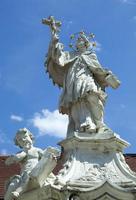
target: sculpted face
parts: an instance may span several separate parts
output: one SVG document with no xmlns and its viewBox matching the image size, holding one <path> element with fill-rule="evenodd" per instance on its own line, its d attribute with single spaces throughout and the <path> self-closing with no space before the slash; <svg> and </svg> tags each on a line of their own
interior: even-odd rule
<svg viewBox="0 0 136 200">
<path fill-rule="evenodd" d="M 19 146 L 25 149 L 30 149 L 33 143 L 33 142 L 28 132 L 22 132 L 24 131 L 20 132 L 21 133 L 17 134 L 16 139 Z"/>
<path fill-rule="evenodd" d="M 83 40 L 78 39 L 76 43 L 76 47 L 79 51 L 83 52 L 87 50 L 88 48 L 85 41 Z"/>
</svg>

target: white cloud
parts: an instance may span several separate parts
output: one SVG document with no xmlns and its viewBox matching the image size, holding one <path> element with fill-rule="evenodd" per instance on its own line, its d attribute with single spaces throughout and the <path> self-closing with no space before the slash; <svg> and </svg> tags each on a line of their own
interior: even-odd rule
<svg viewBox="0 0 136 200">
<path fill-rule="evenodd" d="M 23 121 L 23 118 L 20 116 L 12 114 L 10 117 L 11 120 L 19 122 Z"/>
<path fill-rule="evenodd" d="M 120 0 L 124 3 L 127 3 L 129 1 L 127 0 Z"/>
<path fill-rule="evenodd" d="M 58 110 L 55 110 L 52 112 L 47 109 L 43 109 L 40 113 L 35 113 L 33 118 L 31 119 L 30 120 L 34 127 L 38 128 L 39 132 L 39 135 L 44 135 L 46 134 L 54 136 L 61 138 L 65 137 L 67 129 L 67 127 L 68 119 L 66 115 L 63 115 L 58 112 Z"/>
<path fill-rule="evenodd" d="M 102 49 L 101 44 L 97 41 L 95 41 L 96 44 L 95 51 L 101 51 Z"/>
<path fill-rule="evenodd" d="M 123 2 L 121 3 L 127 4 L 136 5 L 136 0 L 120 0 L 120 2 Z"/>
</svg>

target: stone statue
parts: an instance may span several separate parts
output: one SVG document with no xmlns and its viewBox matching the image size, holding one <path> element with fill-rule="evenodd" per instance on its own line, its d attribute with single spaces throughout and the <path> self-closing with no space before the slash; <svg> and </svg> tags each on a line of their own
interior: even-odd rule
<svg viewBox="0 0 136 200">
<path fill-rule="evenodd" d="M 62 43 L 59 42 L 59 38 L 58 34 L 60 25 L 61 27 L 61 22 L 55 20 L 53 16 L 51 16 L 47 19 L 43 19 L 42 23 L 50 26 L 51 32 L 51 41 L 49 47 L 47 58 L 45 62 L 45 66 L 50 76 L 53 80 L 53 82 L 63 88 L 59 103 L 59 109 L 60 113 L 68 115 L 69 119 L 69 123 L 67 133 L 67 137 L 71 136 L 74 132 L 99 133 L 109 130 L 109 129 L 104 123 L 103 117 L 104 111 L 104 106 L 107 95 L 105 92 L 105 88 L 110 85 L 112 88 L 116 88 L 120 85 L 120 81 L 117 78 L 112 72 L 108 70 L 103 68 L 99 62 L 95 53 L 90 47 L 92 44 L 90 41 L 88 36 L 82 31 L 78 33 L 78 37 L 76 41 L 74 51 L 64 51 L 64 47 Z"/>
<path fill-rule="evenodd" d="M 13 156 L 8 157 L 5 164 L 9 165 L 15 163 L 19 163 L 21 166 L 21 171 L 20 175 L 16 175 L 10 178 L 9 182 L 7 184 L 6 192 L 4 200 L 11 200 L 16 199 L 23 193 L 28 190 L 28 186 L 33 184 L 37 181 L 39 185 L 39 186 L 44 183 L 45 184 L 47 184 L 48 180 L 50 182 L 55 179 L 55 176 L 51 173 L 54 168 L 55 167 L 57 162 L 56 158 L 59 154 L 58 150 L 54 148 L 50 147 L 44 150 L 44 151 L 41 149 L 33 146 L 33 140 L 34 138 L 32 134 L 28 129 L 24 128 L 23 129 L 19 129 L 14 140 L 16 145 L 23 149 L 22 151 Z"/>
</svg>

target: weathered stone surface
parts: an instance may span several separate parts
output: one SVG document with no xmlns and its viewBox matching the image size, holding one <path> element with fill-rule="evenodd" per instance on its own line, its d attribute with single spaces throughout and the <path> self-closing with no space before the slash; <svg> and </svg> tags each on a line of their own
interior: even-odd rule
<svg viewBox="0 0 136 200">
<path fill-rule="evenodd" d="M 19 146 L 19 147 L 23 149 L 21 152 L 16 154 L 16 155 L 8 157 L 5 164 L 9 165 L 13 163 L 20 163 L 21 167 L 21 171 L 20 175 L 16 175 L 12 177 L 11 178 L 8 183 L 6 193 L 4 199 L 7 200 L 13 200 L 19 198 L 19 196 L 23 194 L 24 192 L 29 191 L 35 188 L 43 186 L 43 184 L 48 183 L 54 181 L 55 177 L 52 173 L 51 173 L 54 168 L 56 165 L 56 156 L 60 155 L 59 154 L 59 151 L 57 149 L 50 147 L 44 150 L 37 148 L 33 146 L 33 135 L 28 129 L 24 128 L 18 131 L 15 138 L 15 144 Z"/>
<path fill-rule="evenodd" d="M 50 76 L 53 80 L 53 82 L 57 84 L 63 88 L 59 103 L 59 111 L 63 114 L 67 114 L 69 117 L 69 122 L 67 132 L 67 137 L 72 136 L 75 131 L 81 132 L 82 133 L 86 132 L 91 133 L 96 133 L 109 130 L 109 128 L 105 124 L 103 118 L 104 111 L 104 107 L 107 95 L 104 89 L 109 86 L 115 89 L 120 85 L 120 82 L 116 76 L 109 70 L 103 68 L 99 62 L 95 52 L 90 49 L 91 43 L 88 36 L 83 31 L 78 33 L 78 37 L 75 43 L 75 50 L 70 52 L 64 50 L 64 45 L 59 42 L 58 30 L 58 26 L 54 18 L 50 16 L 50 18 L 42 21 L 46 22 L 43 24 L 49 25 L 51 29 L 51 40 L 46 60 L 45 61 L 45 66 Z"/>
<path fill-rule="evenodd" d="M 95 134 L 91 136 L 85 133 L 80 135 L 75 133 L 74 137 L 68 138 L 64 140 L 59 143 L 63 149 L 62 161 L 63 165 L 62 169 L 60 170 L 54 183 L 44 186 L 38 190 L 38 197 L 35 196 L 35 200 L 40 199 L 44 200 L 49 199 L 64 200 L 68 200 L 76 198 L 81 200 L 110 199 L 116 199 L 120 200 L 135 199 L 136 191 L 136 173 L 132 171 L 126 163 L 123 156 L 122 152 L 124 148 L 128 146 L 128 143 L 115 134 Z M 29 199 L 26 193 L 23 199 L 25 200 Z M 33 190 L 32 194 L 35 193 Z"/>
</svg>

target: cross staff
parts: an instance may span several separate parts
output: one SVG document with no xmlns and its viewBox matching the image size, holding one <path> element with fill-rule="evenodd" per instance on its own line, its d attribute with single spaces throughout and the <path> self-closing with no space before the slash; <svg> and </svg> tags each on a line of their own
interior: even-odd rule
<svg viewBox="0 0 136 200">
<path fill-rule="evenodd" d="M 49 18 L 43 18 L 42 21 L 43 24 L 50 26 L 52 34 L 53 33 L 54 34 L 58 32 L 59 32 L 59 27 L 61 26 L 61 22 L 60 21 L 56 21 L 54 17 L 52 16 L 47 17 Z"/>
</svg>

